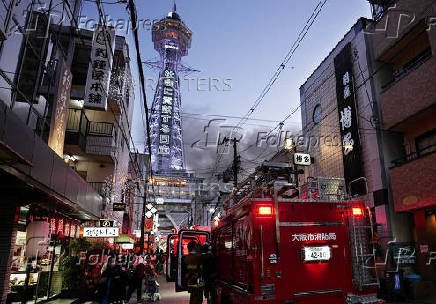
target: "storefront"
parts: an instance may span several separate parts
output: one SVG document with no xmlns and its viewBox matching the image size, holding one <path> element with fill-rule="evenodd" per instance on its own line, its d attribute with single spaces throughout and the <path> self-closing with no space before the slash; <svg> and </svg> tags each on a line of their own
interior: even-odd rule
<svg viewBox="0 0 436 304">
<path fill-rule="evenodd" d="M 9 279 L 9 285 L 8 302 L 21 301 L 25 295 L 28 300 L 34 300 L 43 299 L 50 295 L 50 297 L 60 293 L 62 288 L 62 274 L 60 266 L 62 259 L 65 255 L 69 254 L 68 245 L 71 239 L 79 237 L 80 231 L 80 221 L 72 219 L 62 214 L 50 212 L 46 209 L 36 204 L 20 206 L 16 216 L 17 220 L 16 225 L 17 228 L 15 242 L 12 247 L 12 254 L 11 271 Z"/>
</svg>

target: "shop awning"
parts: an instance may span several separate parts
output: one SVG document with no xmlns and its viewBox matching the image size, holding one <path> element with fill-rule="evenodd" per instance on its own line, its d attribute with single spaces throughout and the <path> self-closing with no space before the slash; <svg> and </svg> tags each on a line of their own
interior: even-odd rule
<svg viewBox="0 0 436 304">
<path fill-rule="evenodd" d="M 120 236 L 115 239 L 115 243 L 121 244 L 124 243 L 132 243 L 133 245 L 134 241 L 129 235 L 124 234 L 120 234 Z"/>
</svg>

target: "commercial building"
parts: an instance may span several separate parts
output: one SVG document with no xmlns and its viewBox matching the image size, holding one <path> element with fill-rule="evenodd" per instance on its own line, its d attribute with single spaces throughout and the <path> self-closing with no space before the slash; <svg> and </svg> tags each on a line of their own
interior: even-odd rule
<svg viewBox="0 0 436 304">
<path fill-rule="evenodd" d="M 434 152 L 436 123 L 434 119 L 435 111 L 435 80 L 432 76 L 436 35 L 431 22 L 436 14 L 434 1 L 400 1 L 370 1 L 374 20 L 360 19 L 336 46 L 300 88 L 304 143 L 300 144 L 313 158 L 313 163 L 305 169 L 305 178 L 316 177 L 331 177 L 344 178 L 346 191 L 352 196 L 367 199 L 374 213 L 381 250 L 379 257 L 388 263 L 381 266 L 384 270 L 402 269 L 405 277 L 413 272 L 422 276 L 421 282 L 413 285 L 412 290 L 413 296 L 424 296 L 427 291 L 433 288 L 435 269 L 435 263 L 428 263 L 435 248 L 435 201 Z M 403 256 L 398 258 L 400 250 Z"/>
<path fill-rule="evenodd" d="M 300 88 L 302 121 L 302 130 L 305 146 L 305 151 L 313 157 L 313 164 L 305 168 L 305 177 L 333 177 L 345 179 L 345 189 L 337 189 L 341 191 L 346 190 L 351 196 L 361 196 L 369 200 L 371 206 L 377 215 L 377 220 L 379 236 L 384 244 L 394 239 L 401 240 L 408 240 L 409 234 L 402 229 L 403 225 L 402 219 L 393 220 L 395 214 L 388 200 L 388 182 L 385 170 L 383 151 L 382 131 L 380 125 L 380 116 L 374 84 L 371 51 L 366 28 L 371 21 L 363 18 L 357 22 L 317 68 Z"/>
<path fill-rule="evenodd" d="M 411 223 L 401 223 L 409 230 L 411 245 L 416 253 L 416 264 L 408 265 L 410 271 L 414 271 L 422 276 L 423 280 L 416 289 L 417 295 L 434 290 L 436 281 L 436 263 L 429 263 L 431 256 L 436 250 L 436 120 L 436 81 L 434 74 L 436 67 L 436 29 L 434 22 L 436 15 L 436 2 L 429 0 L 401 0 L 397 1 L 386 1 L 385 5 L 373 5 L 374 17 L 375 21 L 368 29 L 375 65 L 378 72 L 375 76 L 376 90 L 378 95 L 384 133 L 388 135 L 384 137 L 385 144 L 384 153 L 386 169 L 391 189 L 393 206 L 396 213 L 411 216 Z"/>
<path fill-rule="evenodd" d="M 56 247 L 53 271 L 50 271 L 53 240 L 58 248 L 65 239 L 78 237 L 82 228 L 90 222 L 106 217 L 113 218 L 122 223 L 124 212 L 112 212 L 111 202 L 122 202 L 126 187 L 130 130 L 133 101 L 127 45 L 122 37 L 112 34 L 114 57 L 108 46 L 103 51 L 110 55 L 106 58 L 100 59 L 91 55 L 91 50 L 97 49 L 98 33 L 83 30 L 77 31 L 77 19 L 82 1 L 51 1 L 51 6 L 30 1 L 11 1 L 3 1 L 0 10 L 0 155 L 0 171 L 1 187 L 0 220 L 2 227 L 0 234 L 0 302 L 23 300 L 23 295 L 41 297 L 58 293 L 62 286 L 61 274 L 58 270 L 60 251 Z M 93 83 L 88 80 L 90 76 L 104 75 L 101 82 Z M 95 89 L 104 93 L 107 98 L 96 98 Z M 103 182 L 110 191 L 103 193 Z M 51 289 L 47 290 L 49 277 L 51 277 Z M 99 59 L 100 69 L 93 69 Z M 96 108 L 98 99 L 104 107 Z"/>
</svg>

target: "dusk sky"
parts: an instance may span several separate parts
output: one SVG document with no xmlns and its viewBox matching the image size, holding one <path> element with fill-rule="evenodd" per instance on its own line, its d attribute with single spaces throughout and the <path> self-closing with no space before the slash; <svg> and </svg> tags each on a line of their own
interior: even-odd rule
<svg viewBox="0 0 436 304">
<path fill-rule="evenodd" d="M 241 117 L 248 111 L 283 59 L 320 0 L 233 1 L 227 0 L 218 1 L 178 0 L 177 11 L 186 25 L 193 31 L 192 45 L 188 55 L 181 60 L 187 65 L 201 71 L 186 76 L 197 79 L 188 81 L 181 77 L 182 95 L 182 110 L 185 145 L 185 150 L 192 149 L 191 144 L 197 140 L 204 140 L 203 128 L 214 115 L 220 115 Z M 303 42 L 271 90 L 251 117 L 263 120 L 249 120 L 244 130 L 255 139 L 257 131 L 268 131 L 299 105 L 299 88 L 355 22 L 361 17 L 370 17 L 370 6 L 366 0 L 329 0 Z M 162 18 L 172 9 L 173 1 L 164 0 L 156 1 L 141 1 L 137 2 L 138 19 L 156 20 Z M 141 118 L 142 114 L 139 95 L 139 81 L 136 76 L 136 95 L 133 126 L 134 146 L 143 152 L 145 133 Z M 203 163 L 210 168 L 210 162 L 214 163 L 216 147 L 191 152 L 187 164 L 188 169 L 210 169 L 204 167 Z M 147 60 L 157 59 L 158 53 L 154 50 L 150 30 L 140 27 L 139 34 L 142 59 Z M 113 5 L 104 4 L 105 13 L 113 19 L 124 18 L 128 16 L 122 4 Z M 147 82 L 147 100 L 150 107 L 153 97 L 153 79 L 157 79 L 157 71 L 145 67 Z M 301 116 L 299 110 L 287 122 L 284 129 L 296 131 L 300 129 Z M 95 3 L 86 1 L 82 14 L 91 18 L 97 14 Z M 137 68 L 134 54 L 135 50 L 129 31 L 130 55 L 132 59 L 132 69 L 137 76 Z M 241 154 L 244 159 L 253 159 L 252 155 L 258 155 L 252 148 Z M 239 119 L 227 119 L 218 123 L 228 125 L 237 124 Z M 208 80 L 198 78 L 215 78 L 216 87 L 209 87 Z M 241 142 L 240 152 L 249 146 L 250 142 Z M 125 31 L 117 31 L 118 35 L 126 35 Z M 230 163 L 230 156 L 222 158 Z"/>
</svg>

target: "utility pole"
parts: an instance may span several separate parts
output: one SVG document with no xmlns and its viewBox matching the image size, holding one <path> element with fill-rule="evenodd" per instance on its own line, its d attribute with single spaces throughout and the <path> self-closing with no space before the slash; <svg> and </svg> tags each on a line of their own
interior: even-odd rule
<svg viewBox="0 0 436 304">
<path fill-rule="evenodd" d="M 223 143 L 231 141 L 233 142 L 233 162 L 232 166 L 233 176 L 233 183 L 235 188 L 237 188 L 238 182 L 238 174 L 239 168 L 240 158 L 237 153 L 237 143 L 241 140 L 234 138 L 230 138 L 226 137 L 223 139 Z"/>
<path fill-rule="evenodd" d="M 145 236 L 144 238 L 145 226 L 145 218 L 147 199 L 147 179 L 145 175 L 144 177 L 144 187 L 143 202 L 143 206 L 141 216 L 141 228 L 140 247 L 140 253 L 143 254 L 144 254 L 144 244 Z"/>
</svg>

